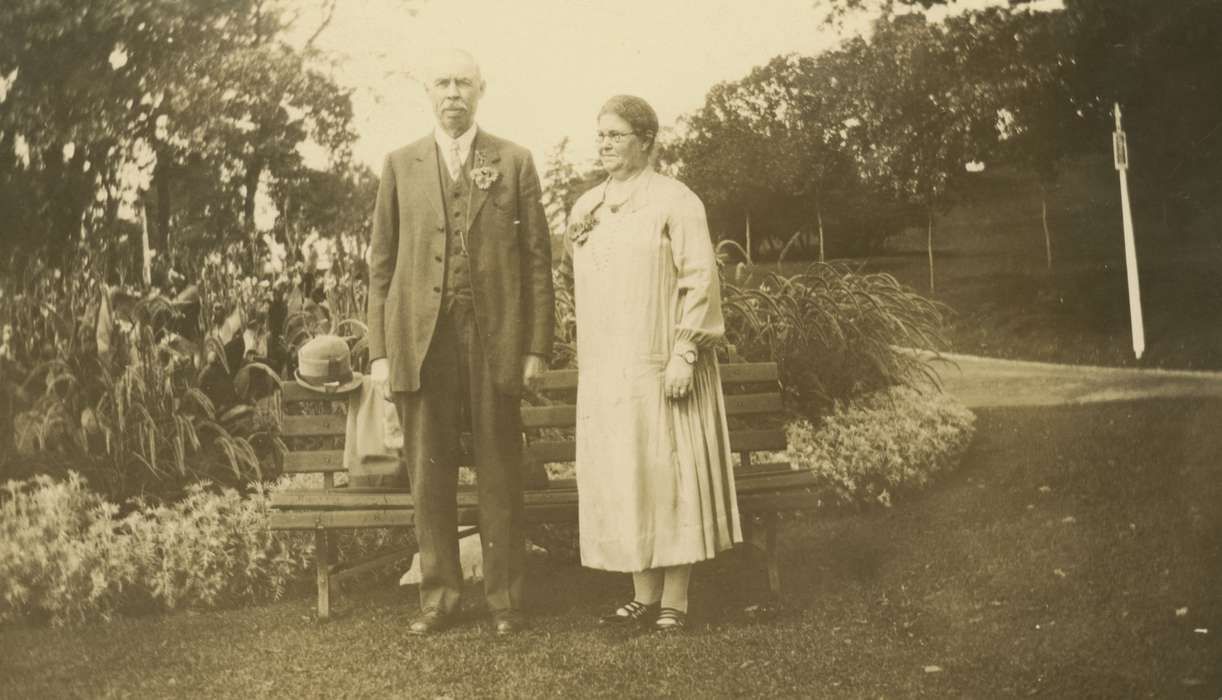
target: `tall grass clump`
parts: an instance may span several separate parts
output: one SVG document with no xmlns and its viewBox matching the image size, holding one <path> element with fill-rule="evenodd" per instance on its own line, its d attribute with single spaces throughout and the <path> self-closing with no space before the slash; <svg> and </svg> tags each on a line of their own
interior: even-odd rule
<svg viewBox="0 0 1222 700">
<path fill-rule="evenodd" d="M 784 387 L 807 413 L 822 414 L 836 401 L 897 385 L 910 386 L 940 385 L 931 359 L 908 351 L 908 347 L 939 351 L 948 345 L 942 329 L 949 309 L 942 304 L 925 298 L 885 273 L 862 274 L 845 263 L 812 263 L 805 271 L 788 276 L 775 272 L 723 286 L 723 303 L 727 326 L 727 339 L 745 361 L 778 361 Z"/>
<path fill-rule="evenodd" d="M 25 478 L 42 472 L 63 478 L 72 469 L 87 477 L 92 487 L 117 504 L 133 497 L 173 499 L 183 495 L 188 484 L 205 480 L 241 488 L 274 477 L 275 455 L 284 449 L 279 437 L 278 374 L 253 347 L 259 318 L 266 318 L 269 295 L 264 285 L 218 265 L 206 266 L 198 284 L 172 298 L 155 288 L 144 293 L 106 284 L 100 271 L 86 265 L 63 272 L 35 265 L 0 282 L 0 322 L 6 330 L 0 352 L 0 478 Z"/>
</svg>

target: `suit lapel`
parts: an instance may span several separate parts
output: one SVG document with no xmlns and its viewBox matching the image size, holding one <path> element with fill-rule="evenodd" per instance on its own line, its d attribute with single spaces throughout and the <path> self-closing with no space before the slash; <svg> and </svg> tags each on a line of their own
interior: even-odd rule
<svg viewBox="0 0 1222 700">
<path fill-rule="evenodd" d="M 500 155 L 495 143 L 480 130 L 476 134 L 473 149 L 471 173 L 479 167 L 489 167 L 495 169 L 500 160 Z M 469 184 L 472 189 L 472 198 L 468 221 L 473 226 L 492 189 L 496 185 L 495 181 L 489 189 L 481 189 L 476 184 L 473 175 Z"/>
<path fill-rule="evenodd" d="M 424 140 L 416 155 L 418 173 L 417 178 L 422 189 L 427 193 L 427 197 L 439 219 L 445 221 L 445 212 L 442 197 L 442 184 L 439 178 L 441 173 L 436 145 L 432 137 Z"/>
</svg>

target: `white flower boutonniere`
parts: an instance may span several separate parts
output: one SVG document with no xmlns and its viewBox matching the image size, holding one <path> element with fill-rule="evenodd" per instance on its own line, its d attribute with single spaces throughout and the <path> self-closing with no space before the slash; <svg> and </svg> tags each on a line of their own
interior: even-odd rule
<svg viewBox="0 0 1222 700">
<path fill-rule="evenodd" d="M 500 178 L 500 172 L 488 165 L 483 152 L 477 150 L 475 154 L 475 166 L 471 172 L 471 177 L 474 184 L 481 190 L 487 190 Z"/>
</svg>

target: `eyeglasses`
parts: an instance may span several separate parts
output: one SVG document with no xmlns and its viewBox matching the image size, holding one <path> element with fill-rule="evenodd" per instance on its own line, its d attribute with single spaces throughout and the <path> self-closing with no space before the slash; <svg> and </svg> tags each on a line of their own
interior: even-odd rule
<svg viewBox="0 0 1222 700">
<path fill-rule="evenodd" d="M 596 135 L 596 142 L 601 143 L 607 139 L 614 145 L 621 145 L 627 138 L 636 134 L 635 131 L 624 132 L 614 131 L 606 131 L 608 132 L 599 131 Z"/>
</svg>

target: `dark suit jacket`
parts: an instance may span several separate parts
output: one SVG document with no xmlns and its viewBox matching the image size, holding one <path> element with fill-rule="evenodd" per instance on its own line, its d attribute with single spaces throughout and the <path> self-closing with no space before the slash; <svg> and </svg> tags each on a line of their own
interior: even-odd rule
<svg viewBox="0 0 1222 700">
<path fill-rule="evenodd" d="M 529 150 L 479 130 L 472 147 L 498 176 L 489 189 L 473 189 L 467 240 L 476 322 L 495 385 L 505 393 L 520 393 L 523 353 L 550 356 L 554 323 L 550 243 L 538 176 Z M 432 338 L 441 306 L 447 238 L 436 145 L 432 134 L 386 156 L 373 218 L 367 321 L 371 360 L 386 357 L 389 361 L 389 380 L 391 391 L 418 391 L 421 367 Z"/>
</svg>

